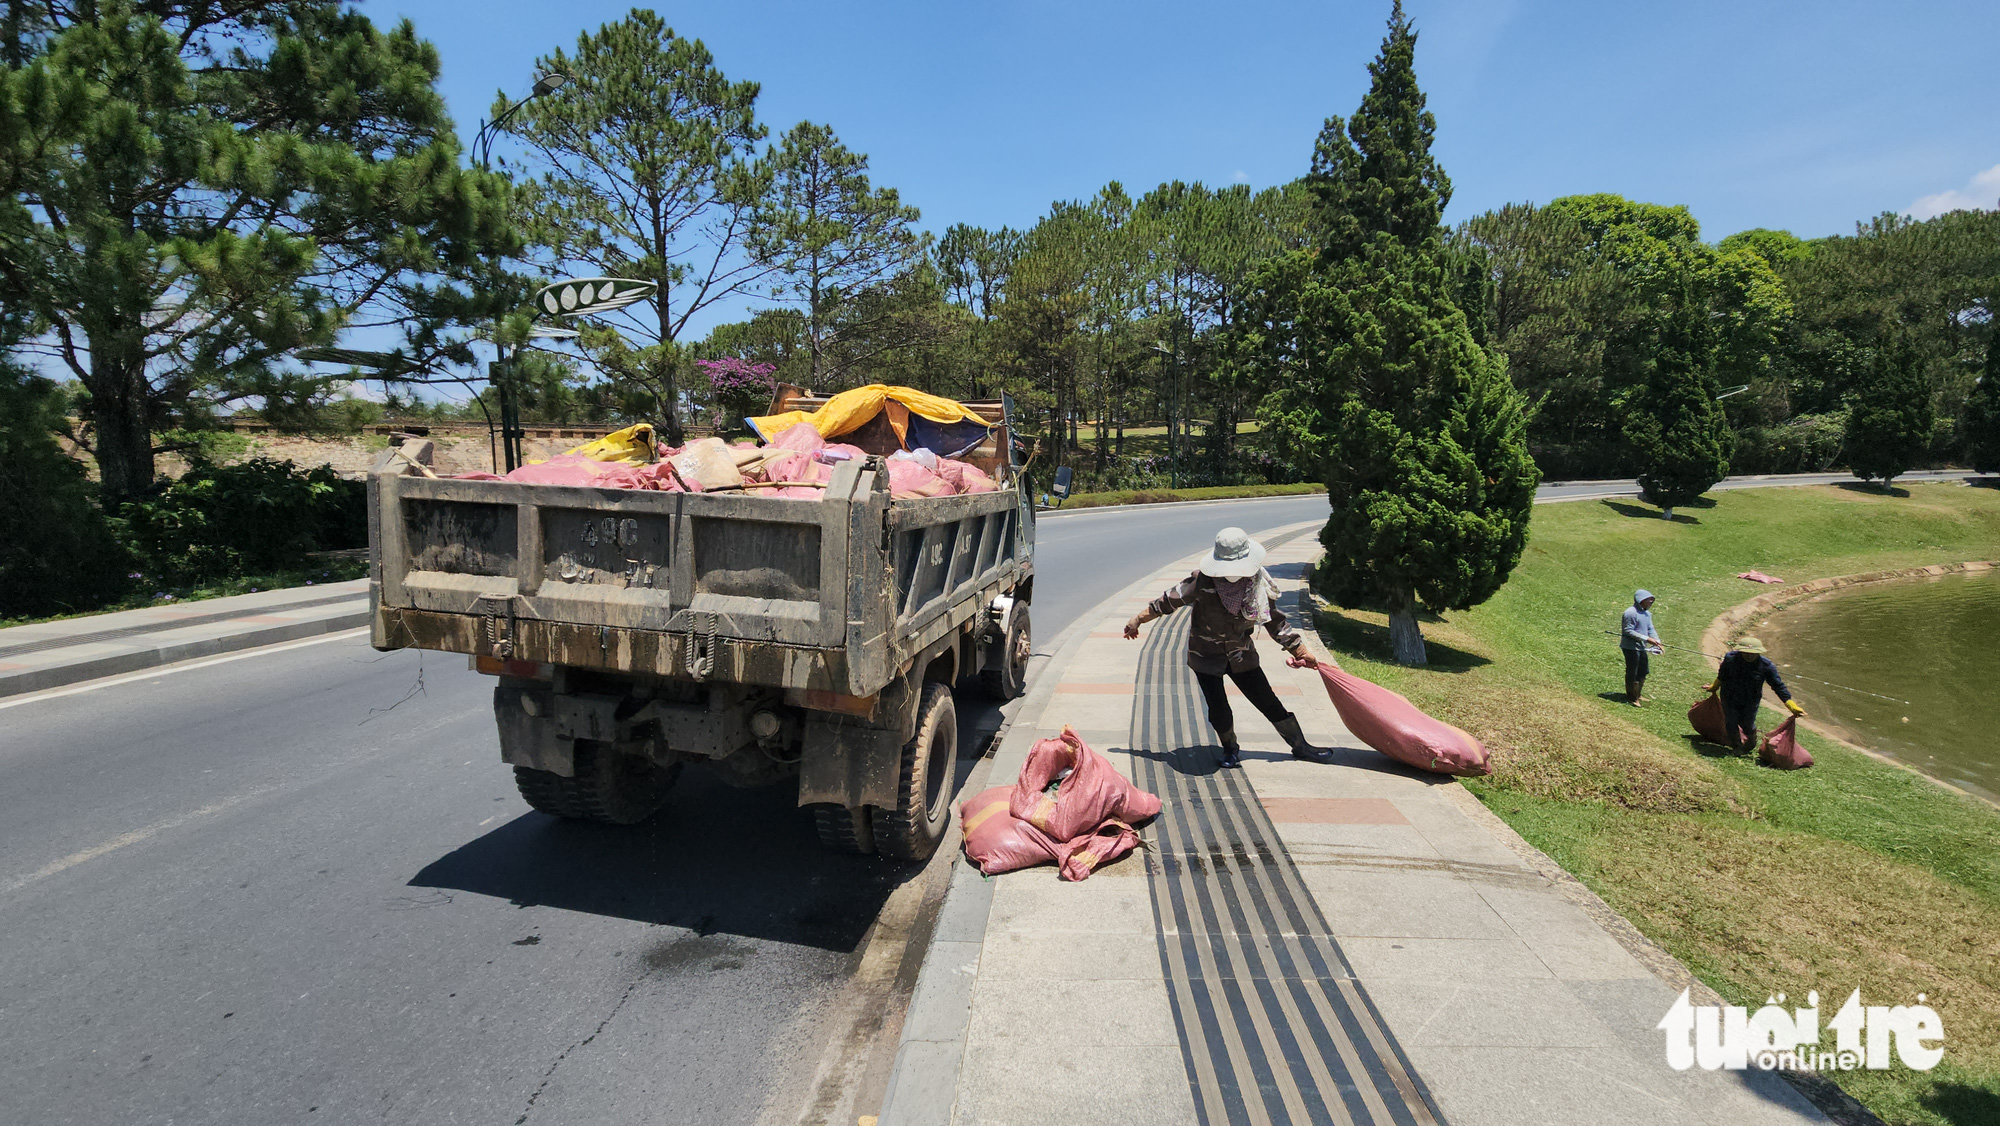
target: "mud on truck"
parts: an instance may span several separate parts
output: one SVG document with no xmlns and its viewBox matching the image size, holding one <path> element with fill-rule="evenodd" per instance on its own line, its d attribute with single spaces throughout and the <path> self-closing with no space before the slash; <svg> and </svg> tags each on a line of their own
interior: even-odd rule
<svg viewBox="0 0 2000 1126">
<path fill-rule="evenodd" d="M 917 860 L 933 854 L 946 830 L 958 737 L 954 693 L 968 687 L 1002 700 L 1022 694 L 1031 641 L 1033 516 L 1015 459 L 1009 402 L 963 403 L 988 426 L 986 441 L 961 455 L 1001 486 L 994 493 L 892 498 L 885 459 L 873 455 L 837 464 L 820 500 L 754 495 L 749 491 L 666 492 L 437 477 L 429 468 L 429 444 L 412 438 L 380 459 L 369 477 L 372 643 L 379 651 L 414 647 L 469 655 L 474 669 L 498 678 L 492 698 L 500 751 L 532 808 L 559 817 L 628 825 L 660 810 L 681 770 L 703 769 L 736 786 L 764 786 L 795 779 L 798 805 L 811 809 L 820 840 L 831 849 Z M 772 410 L 812 410 L 826 400 L 784 387 Z"/>
</svg>

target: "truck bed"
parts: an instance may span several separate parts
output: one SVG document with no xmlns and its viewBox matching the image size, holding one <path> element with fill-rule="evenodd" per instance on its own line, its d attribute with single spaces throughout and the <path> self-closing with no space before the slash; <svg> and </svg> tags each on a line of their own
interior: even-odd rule
<svg viewBox="0 0 2000 1126">
<path fill-rule="evenodd" d="M 866 696 L 879 691 L 917 653 L 1029 577 L 1033 521 L 1018 491 L 892 501 L 880 463 L 872 458 L 840 465 L 822 501 L 783 499 L 731 493 L 676 493 L 434 478 L 420 468 L 421 457 L 393 450 L 370 476 L 372 642 L 377 649 L 420 647 L 505 660 Z"/>
</svg>

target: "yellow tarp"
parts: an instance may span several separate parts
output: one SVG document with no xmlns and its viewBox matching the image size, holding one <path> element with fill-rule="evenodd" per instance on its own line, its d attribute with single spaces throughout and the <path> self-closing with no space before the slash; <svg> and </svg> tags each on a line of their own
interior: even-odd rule
<svg viewBox="0 0 2000 1126">
<path fill-rule="evenodd" d="M 956 400 L 921 392 L 909 387 L 874 384 L 835 394 L 815 412 L 794 411 L 748 419 L 749 423 L 767 440 L 801 422 L 810 423 L 824 438 L 831 439 L 855 430 L 873 418 L 888 405 L 898 406 L 934 422 L 946 424 L 968 421 L 985 422 Z M 898 434 L 904 433 L 906 426 L 896 426 Z M 892 409 L 892 423 L 896 421 L 897 410 Z"/>
<path fill-rule="evenodd" d="M 602 462 L 637 464 L 649 464 L 657 459 L 654 429 L 649 423 L 639 423 L 568 450 L 565 454 L 578 455 Z"/>
</svg>

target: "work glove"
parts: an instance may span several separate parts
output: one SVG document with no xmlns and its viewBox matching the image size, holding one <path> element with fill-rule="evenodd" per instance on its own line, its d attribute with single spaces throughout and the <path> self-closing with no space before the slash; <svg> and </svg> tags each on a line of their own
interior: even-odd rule
<svg viewBox="0 0 2000 1126">
<path fill-rule="evenodd" d="M 1807 714 L 1805 710 L 1796 700 L 1788 700 L 1784 703 L 1794 717 L 1803 717 Z"/>
<path fill-rule="evenodd" d="M 1704 686 L 1703 691 L 1706 693 L 1713 694 L 1716 690 L 1716 686 L 1713 682 Z"/>
</svg>

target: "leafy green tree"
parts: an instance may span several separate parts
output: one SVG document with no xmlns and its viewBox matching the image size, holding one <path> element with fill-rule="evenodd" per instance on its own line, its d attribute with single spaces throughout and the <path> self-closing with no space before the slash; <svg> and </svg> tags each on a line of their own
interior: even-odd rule
<svg viewBox="0 0 2000 1126">
<path fill-rule="evenodd" d="M 1966 403 L 1962 428 L 1967 459 L 1980 473 L 2000 473 L 2000 331 L 1989 336 L 1983 373 Z"/>
<path fill-rule="evenodd" d="M 1884 488 L 1923 457 L 1931 442 L 1934 419 L 1930 391 L 1920 371 L 1915 348 L 1908 336 L 1898 334 L 1863 357 L 1844 442 L 1851 472 L 1864 480 L 1879 479 Z"/>
<path fill-rule="evenodd" d="M 32 375 L 0 354 L 0 618 L 85 612 L 117 599 L 130 585 L 127 575 L 135 563 L 96 504 L 96 491 L 79 462 L 67 455 L 58 443 L 57 432 L 65 427 L 63 400 L 49 380 Z"/>
<path fill-rule="evenodd" d="M 1417 610 L 1463 609 L 1490 598 L 1504 583 L 1524 549 L 1537 472 L 1526 448 L 1527 409 L 1499 358 L 1477 343 L 1453 297 L 1456 286 L 1440 221 L 1450 184 L 1429 150 L 1435 124 L 1412 72 L 1416 35 L 1397 3 L 1380 53 L 1370 67 L 1372 86 L 1352 119 L 1330 118 L 1320 136 L 1308 185 L 1319 201 L 1323 249 L 1280 256 L 1259 271 L 1262 293 L 1249 317 L 1259 325 L 1248 352 L 1286 376 L 1259 413 L 1280 442 L 1293 444 L 1317 461 L 1328 484 L 1331 518 L 1320 536 L 1328 554 L 1316 580 L 1320 590 L 1343 605 L 1387 609 L 1395 659 L 1413 665 L 1427 660 Z"/>
<path fill-rule="evenodd" d="M 716 303 L 753 289 L 769 266 L 742 253 L 769 178 L 754 149 L 767 130 L 754 119 L 758 83 L 727 81 L 702 41 L 678 37 L 655 12 L 637 8 L 620 21 L 579 36 L 574 55 L 560 50 L 537 60 L 538 67 L 570 76 L 559 94 L 531 101 L 514 120 L 512 129 L 527 146 L 539 175 L 528 203 L 534 234 L 548 246 L 546 266 L 552 271 L 581 272 L 654 281 L 656 296 L 587 327 L 579 344 L 610 375 L 648 388 L 669 443 L 681 442 L 682 338 L 692 317 Z"/>
<path fill-rule="evenodd" d="M 888 285 L 923 259 L 926 239 L 914 228 L 920 212 L 902 203 L 894 188 L 876 188 L 869 183 L 867 156 L 849 150 L 830 127 L 800 121 L 767 156 L 772 182 L 759 209 L 747 244 L 751 257 L 769 269 L 774 298 L 798 305 L 803 310 L 809 384 L 819 385 L 824 374 L 839 382 L 844 373 L 826 370 L 836 335 L 863 331 L 880 338 L 890 323 L 894 302 L 864 301 L 863 296 Z"/>
<path fill-rule="evenodd" d="M 107 3 L 40 6 L 26 30 L 8 26 L 10 67 L 0 79 L 0 189 L 12 218 L 0 217 L 0 304 L 30 312 L 36 324 L 25 351 L 67 369 L 88 388 L 92 440 L 107 502 L 134 498 L 154 483 L 153 429 L 251 393 L 267 399 L 316 392 L 326 382 L 286 368 L 283 357 L 303 345 L 328 343 L 344 326 L 417 323 L 433 353 L 459 345 L 436 334 L 438 316 L 456 320 L 478 301 L 452 279 L 493 251 L 511 249 L 504 181 L 461 169 L 458 143 L 435 87 L 439 59 L 406 20 L 387 33 L 334 0 L 285 0 L 219 5 Z"/>
<path fill-rule="evenodd" d="M 1677 303 L 1676 314 L 1662 329 L 1646 381 L 1628 401 L 1624 435 L 1639 461 L 1638 481 L 1644 498 L 1662 507 L 1662 516 L 1671 520 L 1674 508 L 1692 502 L 1727 475 L 1732 435 L 1717 398 L 1705 311 L 1684 293 Z"/>
</svg>

